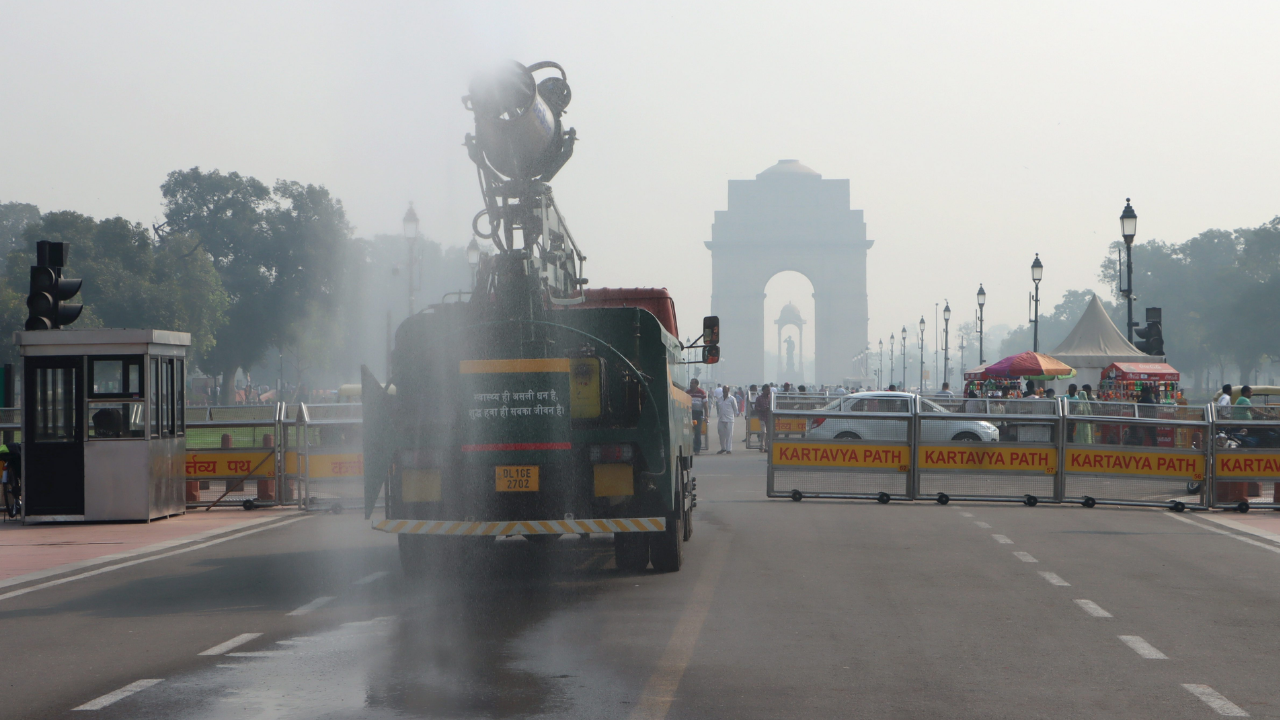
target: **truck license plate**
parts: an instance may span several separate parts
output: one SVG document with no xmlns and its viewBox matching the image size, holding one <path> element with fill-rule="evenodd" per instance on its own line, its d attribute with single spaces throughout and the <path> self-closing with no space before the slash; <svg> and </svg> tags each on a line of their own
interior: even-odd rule
<svg viewBox="0 0 1280 720">
<path fill-rule="evenodd" d="M 539 491 L 539 466 L 495 466 L 496 488 L 497 492 L 524 492 Z"/>
</svg>

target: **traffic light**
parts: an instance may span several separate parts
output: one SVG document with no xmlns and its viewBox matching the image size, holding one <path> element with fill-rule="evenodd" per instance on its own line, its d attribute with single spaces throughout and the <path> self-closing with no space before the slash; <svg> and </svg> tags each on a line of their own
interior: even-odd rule
<svg viewBox="0 0 1280 720">
<path fill-rule="evenodd" d="M 37 245 L 37 264 L 30 267 L 30 289 L 27 301 L 29 316 L 25 324 L 25 330 L 46 330 L 59 329 L 74 322 L 82 312 L 83 305 L 64 302 L 75 296 L 81 288 L 82 280 L 62 278 L 62 270 L 67 257 L 68 243 L 61 242 L 39 241 Z"/>
<path fill-rule="evenodd" d="M 1134 334 L 1142 339 L 1134 343 L 1135 347 L 1146 354 L 1156 356 L 1164 356 L 1164 344 L 1162 332 L 1161 308 L 1149 307 L 1146 311 L 1146 328 L 1135 329 Z"/>
</svg>

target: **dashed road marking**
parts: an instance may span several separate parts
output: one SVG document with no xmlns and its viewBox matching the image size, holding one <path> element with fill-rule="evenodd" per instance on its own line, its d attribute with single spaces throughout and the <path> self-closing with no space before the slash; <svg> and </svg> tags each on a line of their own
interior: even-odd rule
<svg viewBox="0 0 1280 720">
<path fill-rule="evenodd" d="M 966 517 L 971 518 L 975 516 L 971 513 L 967 512 L 962 512 L 959 514 L 963 517 Z"/>
<path fill-rule="evenodd" d="M 991 529 L 991 525 L 985 522 L 981 521 L 975 521 L 975 523 L 978 527 L 986 529 Z"/>
<path fill-rule="evenodd" d="M 1201 684 L 1182 684 L 1183 688 L 1202 700 L 1220 715 L 1239 717 L 1250 717 L 1248 713 L 1208 686 Z"/>
<path fill-rule="evenodd" d="M 993 534 L 992 536 L 998 543 L 1003 544 L 1013 544 L 1013 541 L 1004 535 L 998 534 Z"/>
<path fill-rule="evenodd" d="M 1139 636 L 1131 635 L 1122 635 L 1118 638 L 1142 657 L 1146 659 L 1169 659 L 1166 655 Z"/>
<path fill-rule="evenodd" d="M 250 658 L 276 657 L 278 656 L 292 654 L 288 651 L 252 651 L 250 652 L 237 652 L 227 653 L 227 657 Z"/>
<path fill-rule="evenodd" d="M 302 616 L 310 613 L 322 607 L 336 598 L 332 596 L 321 596 L 306 604 L 286 614 L 288 616 Z"/>
<path fill-rule="evenodd" d="M 1021 551 L 1015 551 L 1013 554 L 1023 562 L 1032 563 L 1036 563 L 1039 561 L 1029 554 L 1029 553 Z"/>
<path fill-rule="evenodd" d="M 1071 585 L 1067 582 L 1055 573 L 1046 571 L 1039 571 L 1039 574 L 1047 581 L 1056 586 L 1062 586 L 1064 587 Z"/>
<path fill-rule="evenodd" d="M 354 582 L 353 585 L 366 585 L 390 574 L 388 571 L 378 571 L 364 577 Z"/>
<path fill-rule="evenodd" d="M 75 711 L 82 711 L 99 710 L 140 691 L 151 687 L 163 681 L 162 679 L 145 679 L 134 682 L 119 689 L 99 697 L 73 709 Z"/>
<path fill-rule="evenodd" d="M 223 655 L 233 649 L 262 636 L 263 633 L 244 633 L 198 654 L 201 656 Z"/>
<path fill-rule="evenodd" d="M 1093 617 L 1106 618 L 1114 617 L 1094 602 L 1086 599 L 1076 599 L 1074 602 L 1086 612 Z"/>
</svg>

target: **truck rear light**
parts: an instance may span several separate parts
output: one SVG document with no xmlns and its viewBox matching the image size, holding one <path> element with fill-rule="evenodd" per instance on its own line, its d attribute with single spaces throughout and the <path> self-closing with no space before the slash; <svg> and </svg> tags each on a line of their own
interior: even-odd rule
<svg viewBox="0 0 1280 720">
<path fill-rule="evenodd" d="M 615 463 L 630 463 L 634 455 L 634 447 L 628 443 L 611 444 L 589 445 L 589 452 L 590 462 L 594 464 Z"/>
<path fill-rule="evenodd" d="M 820 418 L 812 420 L 811 429 L 816 428 L 820 426 L 824 423 L 826 418 Z"/>
</svg>

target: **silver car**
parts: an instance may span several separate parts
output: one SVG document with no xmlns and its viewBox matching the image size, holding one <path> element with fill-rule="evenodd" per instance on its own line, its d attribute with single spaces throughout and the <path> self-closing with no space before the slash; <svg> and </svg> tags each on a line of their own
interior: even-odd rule
<svg viewBox="0 0 1280 720">
<path fill-rule="evenodd" d="M 907 442 L 907 420 L 862 419 L 851 416 L 810 419 L 806 437 L 814 439 L 873 440 Z M 925 398 L 919 398 L 920 408 L 923 415 L 921 439 L 928 442 L 963 441 L 997 441 L 999 437 L 998 429 L 992 423 L 976 420 L 934 418 L 930 415 L 950 415 L 950 412 Z M 826 405 L 821 410 L 833 412 L 909 413 L 911 394 L 892 392 L 864 392 L 845 396 Z"/>
</svg>

